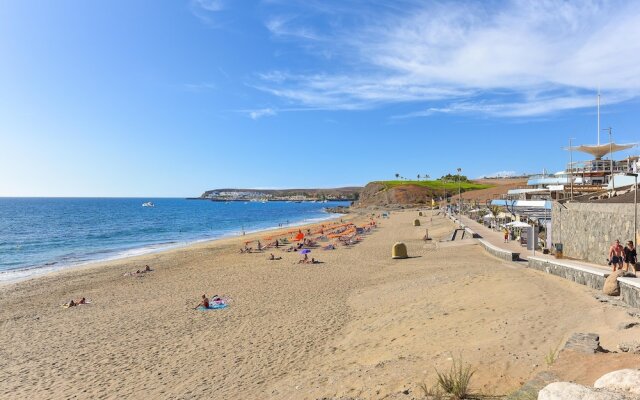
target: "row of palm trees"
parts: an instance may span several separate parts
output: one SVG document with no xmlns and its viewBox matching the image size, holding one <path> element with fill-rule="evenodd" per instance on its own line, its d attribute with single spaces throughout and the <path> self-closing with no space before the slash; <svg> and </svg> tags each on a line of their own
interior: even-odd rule
<svg viewBox="0 0 640 400">
<path fill-rule="evenodd" d="M 421 174 L 417 174 L 417 178 L 418 182 L 422 177 L 422 179 L 427 180 L 430 178 L 430 175 L 426 174 L 422 175 Z M 396 179 L 404 180 L 408 180 L 409 179 L 402 176 L 398 173 L 395 174 Z"/>
</svg>

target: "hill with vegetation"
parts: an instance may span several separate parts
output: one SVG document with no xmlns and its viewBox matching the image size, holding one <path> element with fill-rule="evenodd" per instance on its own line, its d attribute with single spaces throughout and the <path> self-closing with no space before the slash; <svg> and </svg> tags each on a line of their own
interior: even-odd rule
<svg viewBox="0 0 640 400">
<path fill-rule="evenodd" d="M 441 179 L 435 180 L 403 180 L 375 181 L 367 184 L 360 194 L 360 198 L 356 205 L 357 207 L 378 206 L 399 206 L 430 205 L 432 200 L 439 202 L 445 199 L 458 194 L 459 190 L 462 193 L 479 190 L 489 189 L 494 185 L 475 182 L 462 177 L 459 182 L 454 180 Z"/>
</svg>

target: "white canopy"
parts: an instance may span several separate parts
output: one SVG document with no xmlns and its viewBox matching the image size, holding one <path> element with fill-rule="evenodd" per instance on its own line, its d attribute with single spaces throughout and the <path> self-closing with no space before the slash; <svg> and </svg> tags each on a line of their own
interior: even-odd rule
<svg viewBox="0 0 640 400">
<path fill-rule="evenodd" d="M 528 224 L 520 221 L 515 221 L 510 223 L 505 224 L 505 226 L 509 227 L 518 228 L 527 228 L 532 226 Z"/>
<path fill-rule="evenodd" d="M 587 153 L 592 155 L 596 159 L 600 159 L 604 156 L 608 154 L 627 149 L 634 147 L 638 144 L 637 143 L 623 144 L 609 143 L 611 144 L 589 145 L 584 145 L 567 148 L 567 150 L 574 150 Z"/>
</svg>

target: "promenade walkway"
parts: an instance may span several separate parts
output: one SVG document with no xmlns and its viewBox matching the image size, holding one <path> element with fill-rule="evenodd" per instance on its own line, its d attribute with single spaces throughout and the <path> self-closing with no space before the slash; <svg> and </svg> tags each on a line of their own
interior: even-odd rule
<svg viewBox="0 0 640 400">
<path fill-rule="evenodd" d="M 533 250 L 527 250 L 526 246 L 522 246 L 518 241 L 510 241 L 504 244 L 504 237 L 502 232 L 495 231 L 465 216 L 455 216 L 466 226 L 481 236 L 485 240 L 497 247 L 508 251 L 520 253 L 520 258 L 525 261 L 532 257 L 549 260 L 559 261 L 552 255 L 544 254 L 540 251 L 536 251 L 534 256 Z M 562 263 L 580 268 L 592 269 L 597 271 L 610 272 L 610 268 L 604 265 L 600 265 L 586 262 L 566 259 L 561 259 Z"/>
<path fill-rule="evenodd" d="M 467 217 L 458 215 L 454 217 L 466 227 L 480 236 L 483 241 L 489 244 L 484 249 L 501 258 L 510 260 L 510 253 L 520 253 L 518 261 L 527 261 L 527 267 L 558 276 L 592 288 L 598 290 L 602 290 L 606 279 L 612 271 L 610 267 L 576 260 L 558 259 L 551 255 L 546 255 L 539 251 L 534 252 L 529 250 L 515 241 L 504 243 L 503 233 L 494 231 L 474 221 Z M 619 279 L 622 301 L 634 307 L 640 308 L 640 278 L 624 277 Z"/>
</svg>

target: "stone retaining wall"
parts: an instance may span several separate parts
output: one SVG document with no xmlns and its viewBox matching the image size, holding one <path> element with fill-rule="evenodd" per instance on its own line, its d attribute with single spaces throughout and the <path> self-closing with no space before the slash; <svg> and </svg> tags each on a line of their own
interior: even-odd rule
<svg viewBox="0 0 640 400">
<path fill-rule="evenodd" d="M 603 289 L 606 278 L 608 274 L 603 272 L 601 273 L 591 272 L 558 263 L 552 261 L 533 257 L 528 257 L 528 267 L 534 269 L 564 278 L 583 285 L 599 290 Z"/>
<path fill-rule="evenodd" d="M 596 264 L 605 265 L 611 243 L 618 238 L 624 244 L 628 240 L 633 240 L 634 218 L 634 204 L 572 203 L 560 204 L 554 201 L 552 212 L 552 243 L 563 243 L 563 253 L 570 258 L 584 260 Z"/>
<path fill-rule="evenodd" d="M 636 282 L 626 282 L 627 278 L 622 278 L 618 280 L 620 285 L 620 294 L 622 301 L 636 308 L 640 308 L 640 283 Z"/>
<path fill-rule="evenodd" d="M 493 245 L 482 239 L 478 239 L 478 241 L 484 249 L 484 250 L 493 255 L 499 258 L 509 262 L 516 261 L 520 260 L 520 253 L 515 253 L 505 250 L 499 248 Z"/>
</svg>

